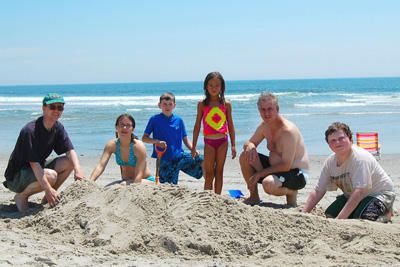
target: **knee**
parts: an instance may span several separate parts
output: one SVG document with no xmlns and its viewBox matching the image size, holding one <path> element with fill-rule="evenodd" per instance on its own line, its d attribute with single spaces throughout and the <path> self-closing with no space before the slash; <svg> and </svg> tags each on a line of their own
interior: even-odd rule
<svg viewBox="0 0 400 267">
<path fill-rule="evenodd" d="M 206 175 L 204 175 L 205 179 L 209 179 L 214 177 L 214 171 L 206 170 L 204 174 Z"/>
<path fill-rule="evenodd" d="M 66 159 L 61 159 L 57 160 L 57 161 L 55 169 L 60 173 L 65 172 L 69 174 L 70 173 L 74 170 L 73 166 L 71 162 L 65 158 Z"/>
<path fill-rule="evenodd" d="M 68 172 L 72 172 L 73 170 L 73 166 L 71 162 L 69 161 L 67 161 L 66 168 Z"/>
<path fill-rule="evenodd" d="M 258 165 L 259 161 L 255 161 L 251 162 L 248 161 L 246 153 L 244 151 L 240 154 L 239 161 L 240 165 L 242 169 L 256 169 Z"/>
<path fill-rule="evenodd" d="M 223 169 L 219 170 L 216 170 L 215 175 L 217 177 L 223 177 Z"/>
<path fill-rule="evenodd" d="M 241 166 L 248 165 L 248 161 L 247 163 L 245 152 L 244 151 L 240 154 L 239 158 L 239 162 Z"/>
<path fill-rule="evenodd" d="M 46 169 L 45 172 L 45 176 L 50 184 L 53 185 L 54 185 L 57 180 L 58 176 L 58 173 L 54 170 L 50 169 Z"/>
<path fill-rule="evenodd" d="M 274 191 L 274 180 L 272 176 L 268 176 L 262 181 L 262 185 L 263 187 L 265 192 L 270 194 L 271 193 Z"/>
</svg>

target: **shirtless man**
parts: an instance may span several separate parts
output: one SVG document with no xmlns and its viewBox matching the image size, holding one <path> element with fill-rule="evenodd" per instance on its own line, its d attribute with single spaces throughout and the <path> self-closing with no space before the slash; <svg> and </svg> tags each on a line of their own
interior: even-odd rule
<svg viewBox="0 0 400 267">
<path fill-rule="evenodd" d="M 297 206 L 297 191 L 305 187 L 308 177 L 309 161 L 303 138 L 297 127 L 291 122 L 280 115 L 279 110 L 278 99 L 274 94 L 267 92 L 263 92 L 259 98 L 257 105 L 263 122 L 258 127 L 252 137 L 244 143 L 243 151 L 240 157 L 240 162 L 242 173 L 250 191 L 250 197 L 243 202 L 252 205 L 259 204 L 260 200 L 258 192 L 257 184 L 261 183 L 266 193 L 277 196 L 286 196 L 287 204 L 293 206 Z M 269 157 L 258 153 L 256 149 L 259 144 L 265 139 L 267 140 L 267 147 L 270 152 Z"/>
</svg>

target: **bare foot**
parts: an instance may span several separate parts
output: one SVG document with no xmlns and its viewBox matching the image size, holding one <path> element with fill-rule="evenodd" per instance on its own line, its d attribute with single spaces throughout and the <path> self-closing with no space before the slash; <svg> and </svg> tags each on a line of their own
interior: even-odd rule
<svg viewBox="0 0 400 267">
<path fill-rule="evenodd" d="M 375 221 L 378 222 L 386 223 L 389 222 L 391 219 L 391 212 L 387 212 L 385 215 L 379 216 L 377 220 Z"/>
<path fill-rule="evenodd" d="M 287 203 L 287 205 L 294 207 L 297 207 L 297 197 L 298 191 L 296 190 L 292 190 L 293 193 L 286 195 Z"/>
<path fill-rule="evenodd" d="M 255 199 L 248 197 L 250 198 L 243 198 L 246 199 L 242 202 L 245 204 L 253 206 L 254 205 L 259 205 L 260 203 L 260 199 L 258 198 L 259 199 Z"/>
<path fill-rule="evenodd" d="M 19 211 L 19 212 L 23 212 L 29 209 L 29 206 L 28 199 L 20 195 L 22 194 L 16 194 L 14 198 L 14 200 Z"/>
</svg>

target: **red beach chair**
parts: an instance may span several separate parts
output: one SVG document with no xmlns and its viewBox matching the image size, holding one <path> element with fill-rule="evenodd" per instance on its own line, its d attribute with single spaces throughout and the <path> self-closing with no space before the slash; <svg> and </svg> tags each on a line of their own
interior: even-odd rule
<svg viewBox="0 0 400 267">
<path fill-rule="evenodd" d="M 378 143 L 378 133 L 376 132 L 357 132 L 356 137 L 357 135 L 357 146 L 361 147 L 367 150 L 368 151 L 379 160 L 380 160 L 381 152 L 381 147 Z"/>
</svg>

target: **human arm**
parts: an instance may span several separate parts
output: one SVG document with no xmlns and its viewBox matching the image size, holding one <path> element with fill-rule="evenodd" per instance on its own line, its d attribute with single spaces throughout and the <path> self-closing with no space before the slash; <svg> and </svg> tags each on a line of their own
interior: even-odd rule
<svg viewBox="0 0 400 267">
<path fill-rule="evenodd" d="M 140 140 L 135 140 L 134 153 L 134 154 L 136 158 L 135 177 L 133 177 L 134 181 L 134 183 L 141 183 L 146 169 L 146 157 L 147 155 L 146 148 L 143 142 L 139 141 Z"/>
<path fill-rule="evenodd" d="M 77 180 L 86 180 L 87 178 L 83 172 L 80 165 L 78 157 L 75 151 L 73 149 L 68 151 L 67 150 L 66 155 L 67 159 L 70 161 L 73 166 L 74 172 L 74 179 Z"/>
<path fill-rule="evenodd" d="M 283 172 L 289 171 L 293 164 L 296 152 L 296 146 L 297 140 L 296 136 L 293 132 L 289 130 L 284 130 L 281 134 L 279 142 L 274 146 L 281 146 L 280 151 L 282 152 L 278 153 L 277 151 L 270 151 L 270 167 L 261 170 L 255 173 L 251 179 L 255 178 L 253 180 L 258 181 L 260 177 L 265 177 L 274 173 Z M 274 155 L 276 160 L 272 161 Z M 280 158 L 277 161 L 276 157 Z"/>
<path fill-rule="evenodd" d="M 161 148 L 163 148 L 167 145 L 165 141 L 162 141 L 158 139 L 151 138 L 149 134 L 145 133 L 144 133 L 142 137 L 142 141 L 145 143 L 154 144 L 159 144 Z"/>
<path fill-rule="evenodd" d="M 250 139 L 245 142 L 243 146 L 243 150 L 244 150 L 242 154 L 247 162 L 248 165 L 253 166 L 254 169 L 256 169 L 256 165 L 260 164 L 259 161 L 260 161 L 257 149 L 258 145 L 262 142 L 265 137 L 263 134 L 263 123 L 261 123 L 253 134 Z M 248 187 L 251 192 L 255 187 L 258 181 L 254 176 L 251 176 L 247 182 Z M 257 169 L 261 168 L 258 165 Z"/>
<path fill-rule="evenodd" d="M 191 142 L 187 136 L 183 137 L 183 142 L 187 148 L 191 151 L 193 146 Z M 195 157 L 198 157 L 200 155 L 200 151 L 198 150 L 196 150 L 195 155 Z"/>
<path fill-rule="evenodd" d="M 30 165 L 40 185 L 43 189 L 45 194 L 45 196 L 50 206 L 51 207 L 55 207 L 59 202 L 57 190 L 53 189 L 48 179 L 49 178 L 45 176 L 45 171 L 38 162 L 30 162 Z M 54 181 L 57 178 L 55 177 Z"/>
<path fill-rule="evenodd" d="M 324 195 L 325 195 L 326 191 L 323 190 L 321 191 L 314 189 L 310 194 L 307 200 L 305 205 L 302 210 L 303 213 L 307 213 L 311 212 L 313 208 L 317 205 Z"/>
<path fill-rule="evenodd" d="M 194 125 L 193 134 L 193 141 L 191 151 L 191 155 L 194 160 L 196 153 L 196 149 L 198 138 L 200 132 L 201 126 L 201 122 L 203 115 L 203 113 L 204 105 L 202 101 L 200 101 L 197 106 L 197 112 L 196 121 Z"/>
<path fill-rule="evenodd" d="M 251 137 L 251 138 L 244 143 L 243 148 L 245 155 L 246 160 L 249 164 L 253 164 L 259 157 L 258 156 L 257 148 L 259 144 L 263 141 L 265 137 L 263 134 L 263 123 L 261 123 Z"/>
<path fill-rule="evenodd" d="M 356 208 L 364 197 L 367 190 L 367 188 L 356 188 L 351 194 L 348 200 L 345 205 L 336 218 L 339 219 L 347 219 L 350 215 Z"/>
<path fill-rule="evenodd" d="M 232 116 L 232 107 L 230 102 L 228 101 L 226 101 L 226 114 L 227 118 L 228 130 L 230 137 L 231 145 L 232 159 L 234 159 L 235 158 L 237 153 L 236 149 L 235 136 L 235 129 Z"/>
<path fill-rule="evenodd" d="M 104 171 L 107 165 L 112 153 L 116 150 L 116 143 L 115 138 L 114 140 L 110 140 L 106 145 L 103 151 L 103 153 L 98 164 L 97 164 L 90 177 L 91 180 L 96 181 L 98 178 Z"/>
</svg>

